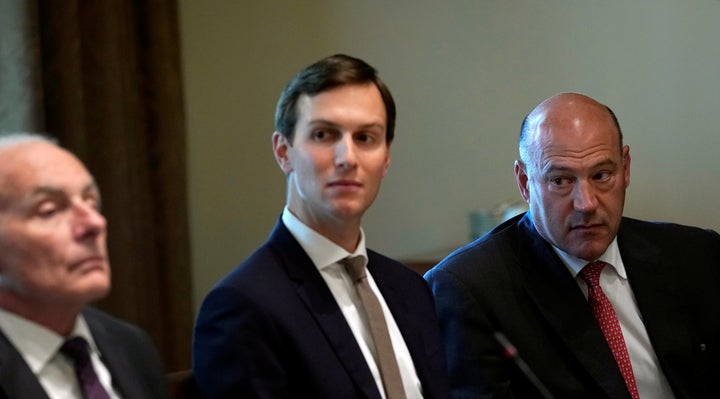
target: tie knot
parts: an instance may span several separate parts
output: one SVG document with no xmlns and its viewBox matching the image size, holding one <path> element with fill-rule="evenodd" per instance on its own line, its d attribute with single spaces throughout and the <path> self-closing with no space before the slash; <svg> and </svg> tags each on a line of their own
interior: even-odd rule
<svg viewBox="0 0 720 399">
<path fill-rule="evenodd" d="M 345 267 L 353 282 L 356 282 L 366 277 L 365 267 L 363 260 L 361 256 L 353 256 L 342 259 L 339 263 Z"/>
<path fill-rule="evenodd" d="M 83 337 L 76 336 L 65 341 L 61 348 L 60 347 L 60 352 L 70 357 L 77 363 L 83 364 L 89 361 L 90 358 L 89 353 L 89 349 L 87 341 Z"/>
<path fill-rule="evenodd" d="M 579 276 L 590 286 L 594 287 L 599 285 L 599 278 L 602 271 L 607 264 L 607 263 L 600 261 L 596 261 L 588 264 L 580 271 Z"/>
</svg>

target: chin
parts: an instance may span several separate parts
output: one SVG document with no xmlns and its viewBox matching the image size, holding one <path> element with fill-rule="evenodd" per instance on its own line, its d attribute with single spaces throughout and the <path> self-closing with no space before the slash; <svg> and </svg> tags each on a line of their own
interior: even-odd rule
<svg viewBox="0 0 720 399">
<path fill-rule="evenodd" d="M 84 294 L 84 302 L 89 304 L 100 300 L 105 298 L 109 294 L 110 290 L 110 285 L 102 287 L 94 287 L 87 290 Z"/>
<path fill-rule="evenodd" d="M 334 214 L 343 219 L 361 216 L 364 214 L 366 208 L 350 204 L 346 206 L 340 206 L 336 208 Z"/>
<path fill-rule="evenodd" d="M 79 289 L 83 298 L 89 303 L 102 299 L 108 295 L 111 289 L 110 277 L 106 274 L 102 276 L 93 276 L 92 278 L 88 278 Z"/>
<path fill-rule="evenodd" d="M 592 248 L 579 248 L 571 254 L 579 258 L 584 260 L 591 261 L 595 260 L 599 257 L 604 253 L 606 249 Z"/>
</svg>

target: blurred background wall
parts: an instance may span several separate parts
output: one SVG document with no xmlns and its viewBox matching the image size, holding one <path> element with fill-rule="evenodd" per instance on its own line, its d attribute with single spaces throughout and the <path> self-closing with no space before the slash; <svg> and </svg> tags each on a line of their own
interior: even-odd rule
<svg viewBox="0 0 720 399">
<path fill-rule="evenodd" d="M 195 307 L 214 283 L 263 242 L 284 206 L 285 181 L 271 154 L 274 106 L 283 87 L 296 72 L 321 57 L 340 52 L 363 58 L 376 67 L 393 92 L 398 106 L 398 122 L 389 175 L 364 224 L 370 247 L 398 259 L 435 261 L 470 240 L 469 213 L 519 199 L 512 171 L 520 120 L 538 103 L 556 92 L 577 91 L 610 105 L 619 117 L 632 158 L 631 179 L 625 215 L 720 229 L 720 213 L 715 208 L 719 197 L 720 129 L 717 120 L 720 103 L 720 0 L 593 1 L 533 0 L 363 1 L 342 0 L 305 2 L 273 0 L 209 1 L 179 0 L 181 48 L 187 124 L 189 205 Z"/>
</svg>

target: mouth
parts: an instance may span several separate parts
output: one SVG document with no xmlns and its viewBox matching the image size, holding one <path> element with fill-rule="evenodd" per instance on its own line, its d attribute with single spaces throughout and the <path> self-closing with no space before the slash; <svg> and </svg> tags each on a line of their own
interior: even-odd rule
<svg viewBox="0 0 720 399">
<path fill-rule="evenodd" d="M 328 187 L 342 190 L 354 190 L 358 189 L 362 187 L 362 184 L 356 181 L 352 180 L 339 180 L 337 181 L 329 182 Z"/>
<path fill-rule="evenodd" d="M 107 267 L 107 258 L 103 256 L 98 255 L 96 256 L 90 256 L 82 259 L 72 264 L 69 271 L 79 271 L 84 273 L 89 272 L 95 270 L 105 270 Z"/>
<path fill-rule="evenodd" d="M 598 223 L 592 224 L 594 223 L 588 223 L 586 224 L 582 224 L 571 226 L 570 229 L 571 231 L 584 232 L 593 232 L 599 230 L 603 228 L 603 224 Z"/>
</svg>

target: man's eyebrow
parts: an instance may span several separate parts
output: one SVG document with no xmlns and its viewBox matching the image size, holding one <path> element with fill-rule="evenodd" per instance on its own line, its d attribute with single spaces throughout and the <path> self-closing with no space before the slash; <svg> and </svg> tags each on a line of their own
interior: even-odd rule
<svg viewBox="0 0 720 399">
<path fill-rule="evenodd" d="M 543 168 L 541 173 L 547 173 L 560 171 L 561 172 L 573 171 L 575 169 L 569 166 L 554 164 L 550 164 Z M 606 166 L 614 166 L 618 164 L 612 159 L 610 158 L 606 158 L 592 165 L 590 168 L 594 169 Z"/>
<path fill-rule="evenodd" d="M 30 194 L 31 196 L 46 195 L 51 195 L 55 196 L 63 194 L 64 192 L 63 190 L 53 186 L 38 186 L 34 188 Z"/>
<path fill-rule="evenodd" d="M 328 126 L 332 128 L 336 128 L 336 129 L 341 127 L 341 125 L 329 120 L 323 119 L 314 119 L 309 121 L 309 125 L 315 127 L 319 125 L 322 126 Z M 366 129 L 377 128 L 386 129 L 386 124 L 379 122 L 372 122 L 370 123 L 363 124 L 359 126 L 362 129 Z"/>
<path fill-rule="evenodd" d="M 360 126 L 361 128 L 365 129 L 378 128 L 382 129 L 386 129 L 386 125 L 382 123 L 367 123 L 369 124 L 364 124 Z"/>
<path fill-rule="evenodd" d="M 84 192 L 93 191 L 97 192 L 99 195 L 100 191 L 98 184 L 93 180 L 87 184 L 83 189 L 82 191 Z"/>
<path fill-rule="evenodd" d="M 30 194 L 31 196 L 44 195 L 52 195 L 56 196 L 65 194 L 65 190 L 62 189 L 55 186 L 36 186 Z M 83 187 L 82 192 L 85 193 L 93 191 L 99 193 L 99 187 L 93 180 Z"/>
<path fill-rule="evenodd" d="M 338 129 L 340 125 L 329 120 L 323 119 L 313 119 L 308 122 L 308 124 L 311 128 L 315 128 L 322 127 L 327 128 Z"/>
</svg>

